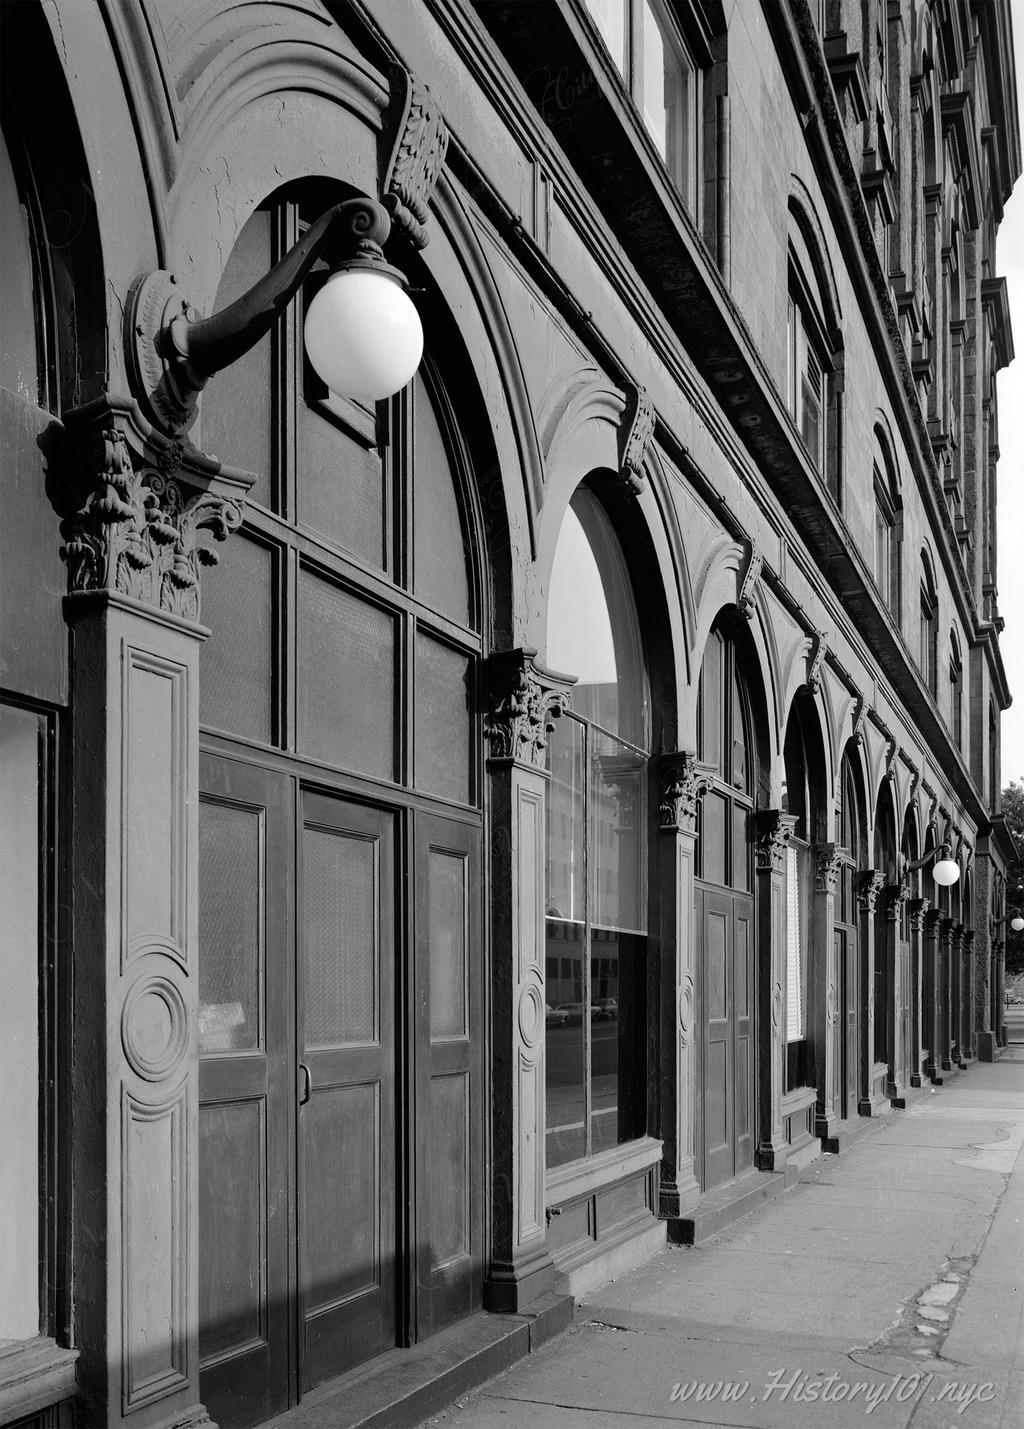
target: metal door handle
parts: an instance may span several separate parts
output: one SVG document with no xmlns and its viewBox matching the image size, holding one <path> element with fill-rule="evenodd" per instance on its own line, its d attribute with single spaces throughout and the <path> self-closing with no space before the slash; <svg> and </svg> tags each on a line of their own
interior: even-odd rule
<svg viewBox="0 0 1024 1429">
<path fill-rule="evenodd" d="M 303 1074 L 304 1080 L 304 1089 L 299 1098 L 298 1106 L 304 1106 L 310 1099 L 312 1088 L 312 1076 L 309 1068 L 305 1063 L 299 1062 L 299 1071 Z"/>
</svg>

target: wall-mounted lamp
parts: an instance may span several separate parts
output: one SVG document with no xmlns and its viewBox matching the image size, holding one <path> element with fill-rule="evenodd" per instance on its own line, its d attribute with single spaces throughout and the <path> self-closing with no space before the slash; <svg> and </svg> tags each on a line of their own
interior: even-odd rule
<svg viewBox="0 0 1024 1429">
<path fill-rule="evenodd" d="M 1024 931 L 1024 917 L 1019 910 L 1014 910 L 1009 913 L 997 919 L 992 919 L 991 924 L 993 931 L 1008 921 L 1009 921 L 1011 930 L 1017 933 Z"/>
<path fill-rule="evenodd" d="M 948 822 L 946 834 L 942 841 L 936 844 L 919 859 L 911 862 L 905 862 L 903 868 L 904 875 L 920 870 L 933 862 L 932 875 L 937 885 L 944 887 L 952 886 L 960 879 L 960 868 L 958 863 L 951 855 L 951 842 Z M 933 823 L 929 828 L 934 829 Z"/>
<path fill-rule="evenodd" d="M 394 394 L 413 378 L 422 356 L 423 330 L 404 275 L 384 260 L 383 247 L 390 233 L 391 219 L 383 205 L 366 197 L 343 201 L 323 214 L 264 278 L 228 307 L 205 319 L 185 299 L 171 274 L 159 270 L 137 283 L 127 309 L 127 349 L 135 392 L 161 427 L 177 436 L 184 433 L 195 419 L 197 399 L 209 378 L 247 353 L 281 316 L 316 262 L 324 257 L 333 272 L 310 304 L 305 321 L 306 350 L 313 368 L 328 387 L 340 395 L 372 402 Z"/>
</svg>

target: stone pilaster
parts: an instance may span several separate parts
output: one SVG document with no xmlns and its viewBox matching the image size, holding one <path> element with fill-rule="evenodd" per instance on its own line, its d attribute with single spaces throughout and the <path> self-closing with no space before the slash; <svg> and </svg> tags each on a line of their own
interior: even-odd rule
<svg viewBox="0 0 1024 1429">
<path fill-rule="evenodd" d="M 785 1074 L 786 922 L 785 857 L 796 823 L 796 817 L 777 810 L 763 810 L 756 815 L 756 865 L 758 885 L 758 1094 L 759 1135 L 756 1160 L 760 1170 L 777 1171 L 784 1169 L 788 1153 L 781 1113 Z"/>
<path fill-rule="evenodd" d="M 554 1269 L 547 1246 L 545 1191 L 545 964 L 547 739 L 568 704 L 568 684 L 535 664 L 536 651 L 524 648 L 493 655 L 489 662 L 489 700 L 485 731 L 489 744 L 493 964 L 492 1015 L 493 1196 L 491 1264 L 484 1295 L 489 1309 L 520 1312 L 553 1287 Z"/>
<path fill-rule="evenodd" d="M 701 1192 L 696 1173 L 696 1028 L 695 1015 L 696 949 L 694 871 L 697 814 L 701 795 L 709 786 L 712 772 L 700 765 L 692 752 L 664 754 L 660 760 L 660 785 L 659 818 L 663 889 L 661 903 L 661 993 L 659 1004 L 662 1055 L 660 1059 L 659 1131 L 664 1144 L 660 1184 L 660 1215 L 668 1220 L 678 1219 L 694 1206 Z"/>
<path fill-rule="evenodd" d="M 871 1117 L 881 1106 L 884 1099 L 876 1092 L 874 1072 L 875 1016 L 876 905 L 884 884 L 884 873 L 875 869 L 861 870 L 858 892 L 858 902 L 860 917 L 861 979 L 860 993 L 862 1013 L 861 1024 L 861 1071 L 859 1115 Z"/>
<path fill-rule="evenodd" d="M 841 1037 L 844 1031 L 840 1025 L 838 1009 L 840 1002 L 835 941 L 835 894 L 844 851 L 832 842 L 821 846 L 817 851 L 811 945 L 817 950 L 813 980 L 814 1009 L 813 1030 L 816 1084 L 818 1091 L 815 1134 L 822 1137 L 834 1136 L 840 1119 L 837 1108 L 841 1062 Z"/>
<path fill-rule="evenodd" d="M 972 928 L 964 931 L 962 947 L 963 984 L 961 1026 L 961 1045 L 962 1059 L 973 1060 L 976 1055 L 976 1023 L 975 1018 L 976 996 L 976 958 L 975 954 L 976 934 Z"/>
<path fill-rule="evenodd" d="M 252 479 L 152 431 L 131 400 L 106 397 L 69 413 L 48 444 L 47 492 L 61 519 L 74 710 L 71 756 L 70 896 L 75 968 L 73 1007 L 75 1060 L 71 1079 L 74 1200 L 72 1237 L 80 1393 L 85 1423 L 180 1427 L 209 1422 L 199 1399 L 198 1314 L 198 1143 L 197 962 L 198 656 L 206 631 L 199 625 L 200 571 L 218 558 L 197 539 L 202 528 L 221 540 L 241 523 L 242 501 Z"/>
<path fill-rule="evenodd" d="M 944 914 L 937 908 L 931 908 L 925 913 L 924 926 L 924 970 L 922 1000 L 922 1034 L 926 1049 L 925 1073 L 933 1083 L 942 1084 L 941 1065 L 939 1003 L 941 980 L 940 927 Z"/>
<path fill-rule="evenodd" d="M 962 1046 L 963 976 L 963 947 L 964 925 L 958 921 L 954 926 L 950 942 L 949 1031 L 950 1059 L 953 1066 L 963 1066 Z"/>
<path fill-rule="evenodd" d="M 903 1107 L 905 1103 L 908 1052 L 906 1015 L 910 1008 L 904 1006 L 906 991 L 902 974 L 901 925 L 904 905 L 908 897 L 909 889 L 905 883 L 900 882 L 885 887 L 885 948 L 876 950 L 876 955 L 885 958 L 884 985 L 888 991 L 887 1007 L 875 1010 L 875 1016 L 884 1018 L 887 1068 L 885 1084 L 886 1094 L 894 1106 Z"/>
<path fill-rule="evenodd" d="M 1005 1020 L 1005 939 L 999 938 L 993 943 L 993 996 L 994 1018 L 993 1032 L 994 1032 L 997 1047 L 1005 1047 L 1007 1043 Z"/>
<path fill-rule="evenodd" d="M 911 899 L 909 905 L 909 916 L 911 936 L 912 985 L 913 991 L 911 1045 L 912 1050 L 910 1080 L 911 1087 L 918 1088 L 923 1085 L 924 1073 L 927 1051 L 924 1041 L 924 1026 L 923 1019 L 925 1000 L 925 949 L 924 932 L 929 899 L 920 897 Z"/>
<path fill-rule="evenodd" d="M 944 917 L 940 920 L 939 933 L 937 973 L 938 1051 L 939 1064 L 942 1071 L 952 1071 L 951 1042 L 951 1021 L 950 1017 L 952 948 L 953 935 L 956 924 L 952 918 Z"/>
</svg>

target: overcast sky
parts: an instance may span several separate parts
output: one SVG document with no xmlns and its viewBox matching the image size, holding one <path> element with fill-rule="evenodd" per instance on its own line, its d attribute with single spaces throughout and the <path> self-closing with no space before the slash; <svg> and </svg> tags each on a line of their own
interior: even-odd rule
<svg viewBox="0 0 1024 1429">
<path fill-rule="evenodd" d="M 998 471 L 998 576 L 999 608 L 1007 623 L 1000 645 L 1014 702 L 1002 721 L 1002 780 L 1004 787 L 1012 779 L 1024 780 L 1024 178 L 1018 179 L 998 234 L 997 272 L 1007 277 L 1016 357 L 998 376 L 998 408 L 1000 456 Z M 1011 0 L 1016 54 L 1019 113 L 1024 121 L 1024 0 Z"/>
</svg>

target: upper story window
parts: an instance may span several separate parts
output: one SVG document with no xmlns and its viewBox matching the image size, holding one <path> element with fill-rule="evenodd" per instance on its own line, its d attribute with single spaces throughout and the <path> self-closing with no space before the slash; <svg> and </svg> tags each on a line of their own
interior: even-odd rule
<svg viewBox="0 0 1024 1429">
<path fill-rule="evenodd" d="M 585 0 L 586 7 L 592 16 L 674 184 L 689 207 L 695 207 L 697 183 L 697 123 L 700 75 L 693 54 L 669 6 L 657 0 Z"/>
<path fill-rule="evenodd" d="M 570 713 L 558 721 L 548 745 L 549 784 L 547 842 L 546 999 L 548 1003 L 546 1073 L 546 1157 L 548 1168 L 575 1161 L 643 1135 L 646 1103 L 647 819 L 648 704 L 646 671 L 638 615 L 623 554 L 607 514 L 594 493 L 583 486 L 574 494 L 559 535 L 550 587 L 546 664 L 577 676 Z"/>
<path fill-rule="evenodd" d="M 927 553 L 923 551 L 920 594 L 919 645 L 919 666 L 927 687 L 934 697 L 937 693 L 938 665 L 937 637 L 938 621 L 938 604 L 934 574 Z"/>
<path fill-rule="evenodd" d="M 960 647 L 955 631 L 951 629 L 950 636 L 949 669 L 950 693 L 950 728 L 954 741 L 958 747 L 962 748 L 963 730 L 963 668 Z"/>
<path fill-rule="evenodd" d="M 873 473 L 874 503 L 874 535 L 873 548 L 875 581 L 882 598 L 899 625 L 899 618 L 901 583 L 901 539 L 902 513 L 899 492 L 887 446 L 880 442 Z"/>
<path fill-rule="evenodd" d="M 791 254 L 787 328 L 787 396 L 789 410 L 795 421 L 801 438 L 816 469 L 824 474 L 826 459 L 827 379 L 831 366 L 823 324 L 811 287 L 800 265 Z"/>
</svg>

